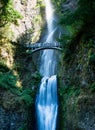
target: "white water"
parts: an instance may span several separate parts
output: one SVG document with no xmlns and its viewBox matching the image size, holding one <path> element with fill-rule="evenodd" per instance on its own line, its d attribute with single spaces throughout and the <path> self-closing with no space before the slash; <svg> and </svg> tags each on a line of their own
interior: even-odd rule
<svg viewBox="0 0 95 130">
<path fill-rule="evenodd" d="M 41 60 L 40 73 L 42 74 L 43 78 L 42 78 L 40 86 L 38 96 L 37 94 L 36 105 L 37 121 L 37 125 L 38 130 L 56 130 L 56 123 L 58 107 L 57 94 L 57 84 L 56 71 L 56 56 L 53 50 L 44 50 L 42 56 L 41 55 Z M 54 19 L 53 7 L 50 1 L 51 0 L 45 0 L 46 10 L 46 16 L 47 24 L 48 34 L 46 42 L 52 43 L 54 42 L 54 38 L 53 35 L 56 29 L 53 25 Z"/>
</svg>

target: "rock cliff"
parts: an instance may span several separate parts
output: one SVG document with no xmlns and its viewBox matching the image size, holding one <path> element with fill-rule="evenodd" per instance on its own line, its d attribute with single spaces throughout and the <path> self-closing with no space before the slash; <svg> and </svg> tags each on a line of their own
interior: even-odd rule
<svg viewBox="0 0 95 130">
<path fill-rule="evenodd" d="M 44 11 L 44 6 L 40 0 L 40 3 L 36 0 L 16 0 L 12 1 L 10 0 L 8 1 L 1 1 L 0 16 L 1 14 L 2 20 L 0 17 L 0 130 L 18 130 L 35 129 L 34 120 L 35 114 L 33 114 L 35 110 L 34 109 L 34 102 L 35 96 L 37 89 L 38 84 L 40 80 L 40 76 L 37 70 L 38 53 L 37 55 L 37 53 L 32 56 L 28 54 L 26 49 L 23 45 L 25 44 L 37 42 L 39 40 L 44 22 L 42 20 L 42 16 L 43 16 L 42 12 Z"/>
<path fill-rule="evenodd" d="M 44 3 L 40 0 L 14 0 L 13 3 L 11 0 L 5 1 L 1 0 L 0 9 L 0 16 L 1 14 L 0 22 L 0 130 L 30 130 L 35 129 L 35 115 L 34 102 L 38 84 L 41 78 L 38 72 L 37 68 L 38 54 L 31 55 L 27 53 L 27 50 L 21 45 L 25 44 L 37 42 L 40 38 L 42 32 L 45 19 L 44 16 Z M 95 5 L 94 1 L 90 1 L 86 2 L 85 0 L 57 0 L 59 1 L 53 0 L 52 1 L 54 4 L 56 14 L 59 20 L 59 25 L 63 31 L 63 32 L 57 40 L 61 43 L 63 47 L 62 58 L 60 64 L 58 78 L 59 84 L 58 89 L 59 101 L 58 130 L 95 130 L 95 83 L 95 25 L 93 21 L 95 14 L 94 15 L 95 9 Z M 12 2 L 11 6 L 11 7 L 5 2 Z M 5 10 L 7 5 L 7 11 Z M 14 12 L 13 8 L 16 10 Z"/>
<path fill-rule="evenodd" d="M 22 15 L 22 19 L 20 20 L 18 20 L 18 26 L 15 26 L 13 23 L 11 26 L 12 32 L 13 30 L 14 35 L 12 39 L 14 41 L 15 41 L 20 38 L 21 41 L 19 42 L 33 42 L 33 43 L 38 41 L 41 34 L 42 25 L 43 25 L 41 14 L 42 13 L 40 9 L 41 5 L 39 5 L 37 0 L 20 0 L 18 1 L 14 0 L 14 8 Z"/>
</svg>

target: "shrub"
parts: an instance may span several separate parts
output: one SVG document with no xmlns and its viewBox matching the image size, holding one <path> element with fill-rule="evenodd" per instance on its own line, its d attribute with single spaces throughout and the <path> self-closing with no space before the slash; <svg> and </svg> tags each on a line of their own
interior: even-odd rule
<svg viewBox="0 0 95 130">
<path fill-rule="evenodd" d="M 8 72 L 9 70 L 9 68 L 2 62 L 0 62 L 0 72 Z"/>
<path fill-rule="evenodd" d="M 17 77 L 12 74 L 12 72 L 7 72 L 9 73 L 0 73 L 0 87 L 4 89 L 8 89 L 16 87 L 16 85 Z"/>
<path fill-rule="evenodd" d="M 27 90 L 23 90 L 21 96 L 21 100 L 27 105 L 25 106 L 29 106 L 33 103 L 33 99 L 32 95 L 33 97 L 32 90 L 30 89 L 25 89 Z"/>
<path fill-rule="evenodd" d="M 92 83 L 91 87 L 90 85 L 91 92 L 95 92 L 95 81 L 94 83 Z"/>
<path fill-rule="evenodd" d="M 89 56 L 89 64 L 94 64 L 95 62 L 95 54 L 93 54 Z"/>
<path fill-rule="evenodd" d="M 13 5 L 13 1 L 11 0 L 1 0 L 2 6 L 0 9 L 0 27 L 1 27 L 7 24 L 8 23 L 12 23 L 17 24 L 17 19 L 22 18 L 22 17 L 19 12 L 14 9 Z"/>
</svg>

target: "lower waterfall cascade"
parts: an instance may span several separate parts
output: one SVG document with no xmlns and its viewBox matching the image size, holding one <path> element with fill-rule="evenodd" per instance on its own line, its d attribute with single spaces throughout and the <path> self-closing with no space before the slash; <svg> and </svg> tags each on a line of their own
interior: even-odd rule
<svg viewBox="0 0 95 130">
<path fill-rule="evenodd" d="M 37 118 L 38 126 L 38 130 L 54 130 L 56 129 L 56 125 L 57 111 L 58 107 L 57 102 L 57 82 L 56 75 L 54 75 L 50 77 L 43 77 L 41 83 L 39 93 L 37 97 Z"/>
</svg>

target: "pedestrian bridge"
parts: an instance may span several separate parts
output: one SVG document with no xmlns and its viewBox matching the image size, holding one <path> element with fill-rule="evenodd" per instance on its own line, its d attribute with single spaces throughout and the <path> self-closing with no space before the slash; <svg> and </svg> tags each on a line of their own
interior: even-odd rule
<svg viewBox="0 0 95 130">
<path fill-rule="evenodd" d="M 32 53 L 42 50 L 47 49 L 53 49 L 61 51 L 63 50 L 61 45 L 59 44 L 61 43 L 55 42 L 53 44 L 51 43 L 37 43 L 31 44 L 31 43 L 26 45 L 26 46 L 31 52 Z"/>
</svg>

